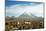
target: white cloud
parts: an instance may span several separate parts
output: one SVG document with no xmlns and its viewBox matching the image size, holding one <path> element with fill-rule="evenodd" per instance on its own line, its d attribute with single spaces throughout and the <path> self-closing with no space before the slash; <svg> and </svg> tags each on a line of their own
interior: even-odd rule
<svg viewBox="0 0 46 31">
<path fill-rule="evenodd" d="M 43 4 L 35 6 L 31 9 L 32 11 L 31 12 L 37 16 L 38 16 L 38 15 L 43 17 Z"/>
<path fill-rule="evenodd" d="M 41 4 L 42 5 L 38 5 L 31 8 L 33 9 L 31 9 L 34 14 L 35 12 L 38 13 L 42 13 L 43 11 L 43 5 Z"/>
<path fill-rule="evenodd" d="M 6 13 L 18 14 L 17 16 L 23 13 L 24 12 L 24 8 L 21 6 L 17 6 L 15 7 L 11 8 L 13 7 L 8 8 L 7 6 L 6 10 Z"/>
<path fill-rule="evenodd" d="M 35 15 L 38 16 L 42 16 L 43 18 L 43 4 L 39 4 L 41 5 L 33 6 L 17 6 L 15 5 L 9 8 L 7 6 L 6 10 L 7 8 L 6 12 L 8 13 L 11 13 L 20 15 L 25 12 L 29 13 L 30 12 Z M 15 6 L 15 7 L 14 8 L 14 6 Z"/>
</svg>

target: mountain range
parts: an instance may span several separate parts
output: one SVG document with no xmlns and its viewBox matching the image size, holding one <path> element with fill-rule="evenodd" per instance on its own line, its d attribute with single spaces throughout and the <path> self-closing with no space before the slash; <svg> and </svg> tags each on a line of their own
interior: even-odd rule
<svg viewBox="0 0 46 31">
<path fill-rule="evenodd" d="M 18 19 L 19 19 L 22 20 L 20 19 L 29 20 L 37 20 L 35 19 L 39 18 L 31 13 L 25 13 L 25 12 L 19 16 Z"/>
<path fill-rule="evenodd" d="M 38 17 L 34 15 L 31 13 L 25 13 L 24 11 L 24 13 L 17 17 L 13 17 L 15 16 L 9 17 L 12 19 L 17 20 L 21 21 L 19 20 L 23 21 L 24 20 L 29 21 L 34 20 L 32 21 L 36 20 L 35 21 L 43 19 L 41 18 L 43 17 Z M 8 19 L 10 18 L 8 17 L 7 17 Z"/>
</svg>

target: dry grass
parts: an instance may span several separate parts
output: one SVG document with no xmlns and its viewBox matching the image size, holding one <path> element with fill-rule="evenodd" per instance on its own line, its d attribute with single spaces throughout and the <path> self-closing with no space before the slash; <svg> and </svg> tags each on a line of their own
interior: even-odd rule
<svg viewBox="0 0 46 31">
<path fill-rule="evenodd" d="M 37 29 L 44 28 L 44 23 L 43 22 L 33 21 L 8 21 L 5 23 L 5 27 L 6 29 L 4 30 L 8 31 L 14 29 L 12 30 L 16 30 L 27 29 Z"/>
</svg>

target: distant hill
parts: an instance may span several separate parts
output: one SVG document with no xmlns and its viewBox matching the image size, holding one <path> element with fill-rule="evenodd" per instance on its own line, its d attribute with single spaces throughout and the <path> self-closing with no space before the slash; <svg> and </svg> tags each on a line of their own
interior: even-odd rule
<svg viewBox="0 0 46 31">
<path fill-rule="evenodd" d="M 40 20 L 44 21 L 44 18 L 40 17 L 38 17 L 34 15 L 31 13 L 25 13 L 25 12 L 18 17 L 12 16 L 10 17 L 6 16 L 6 20 L 10 20 L 17 21 L 25 21 L 23 20 L 28 21 L 42 21 Z"/>
</svg>

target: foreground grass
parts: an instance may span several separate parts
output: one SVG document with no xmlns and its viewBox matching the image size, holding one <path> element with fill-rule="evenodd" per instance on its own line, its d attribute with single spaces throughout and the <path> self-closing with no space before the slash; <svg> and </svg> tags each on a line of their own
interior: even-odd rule
<svg viewBox="0 0 46 31">
<path fill-rule="evenodd" d="M 44 23 L 39 21 L 7 21 L 5 24 L 5 31 L 15 30 L 19 30 L 30 29 L 37 29 L 44 28 Z"/>
</svg>

